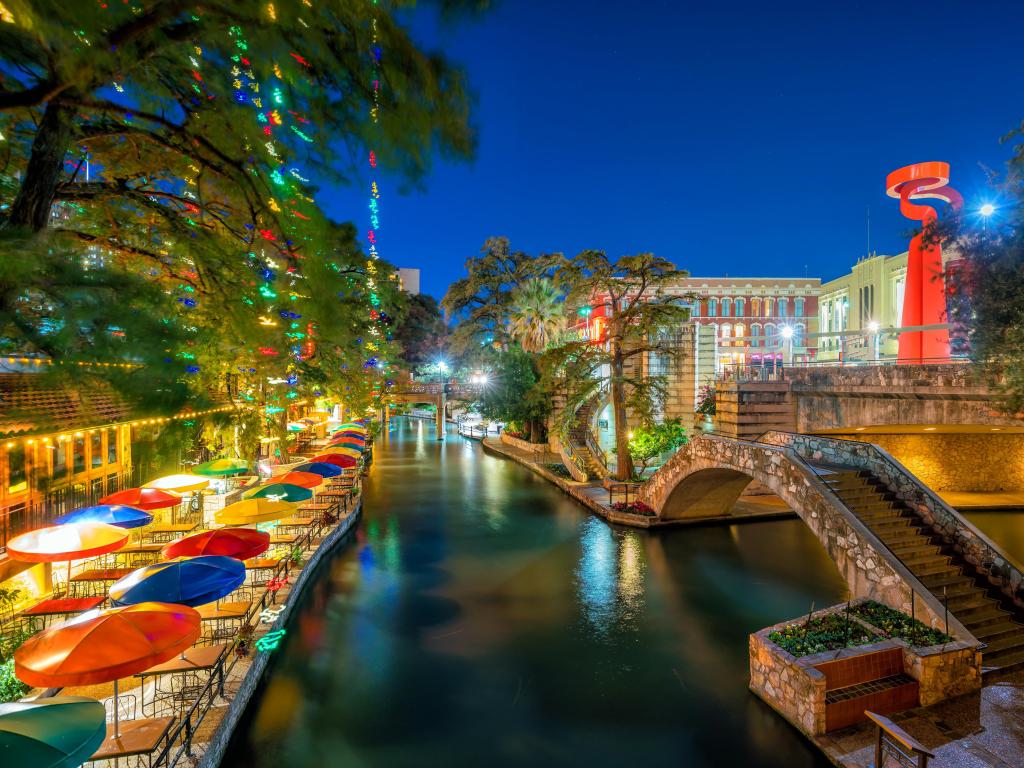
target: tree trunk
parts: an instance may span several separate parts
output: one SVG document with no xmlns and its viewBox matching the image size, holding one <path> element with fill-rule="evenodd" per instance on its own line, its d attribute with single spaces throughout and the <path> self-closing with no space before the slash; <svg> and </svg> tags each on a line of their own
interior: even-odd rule
<svg viewBox="0 0 1024 768">
<path fill-rule="evenodd" d="M 624 363 L 617 340 L 612 340 L 610 344 L 611 360 L 610 364 L 611 372 L 610 393 L 615 425 L 617 466 L 616 479 L 623 482 L 631 481 L 633 474 L 633 464 L 628 448 L 629 436 L 623 380 L 624 374 Z"/>
<path fill-rule="evenodd" d="M 73 107 L 51 101 L 47 106 L 32 145 L 31 154 L 24 179 L 13 204 L 6 224 L 7 228 L 39 232 L 47 227 L 54 198 L 63 170 L 63 162 L 68 149 L 71 145 L 75 132 Z"/>
</svg>

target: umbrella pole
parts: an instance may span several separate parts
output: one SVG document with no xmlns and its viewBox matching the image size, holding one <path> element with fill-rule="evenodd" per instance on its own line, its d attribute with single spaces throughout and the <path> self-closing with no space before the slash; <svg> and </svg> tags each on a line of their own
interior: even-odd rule
<svg viewBox="0 0 1024 768">
<path fill-rule="evenodd" d="M 70 599 L 71 595 L 71 575 L 72 561 L 69 558 L 67 568 L 67 575 L 66 592 L 65 597 Z"/>
<path fill-rule="evenodd" d="M 119 738 L 119 723 L 118 700 L 118 681 L 116 678 L 114 681 L 114 727 L 115 725 L 114 734 L 115 738 Z"/>
</svg>

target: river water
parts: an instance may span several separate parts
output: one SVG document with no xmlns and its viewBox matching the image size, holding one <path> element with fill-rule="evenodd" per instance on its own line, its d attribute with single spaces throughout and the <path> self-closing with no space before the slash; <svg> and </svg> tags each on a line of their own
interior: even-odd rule
<svg viewBox="0 0 1024 768">
<path fill-rule="evenodd" d="M 817 541 L 799 520 L 647 532 L 610 527 L 519 465 L 484 454 L 479 444 L 451 434 L 438 442 L 430 422 L 399 418 L 377 443 L 373 468 L 365 483 L 364 516 L 352 541 L 337 554 L 305 598 L 272 662 L 272 673 L 232 744 L 224 765 L 239 767 L 390 766 L 774 766 L 790 768 L 828 765 L 804 738 L 748 691 L 747 636 L 753 630 L 845 599 L 845 584 Z"/>
</svg>

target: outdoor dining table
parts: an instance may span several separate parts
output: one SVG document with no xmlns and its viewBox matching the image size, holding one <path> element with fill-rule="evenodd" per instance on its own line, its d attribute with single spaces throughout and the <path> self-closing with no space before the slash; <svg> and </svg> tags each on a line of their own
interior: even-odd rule
<svg viewBox="0 0 1024 768">
<path fill-rule="evenodd" d="M 290 531 L 297 529 L 299 530 L 309 528 L 313 523 L 313 518 L 304 518 L 290 517 L 278 521 L 277 530 L 286 529 Z"/>
<path fill-rule="evenodd" d="M 147 532 L 153 543 L 161 542 L 166 543 L 193 531 L 198 527 L 198 523 L 174 523 L 170 524 L 155 524 L 148 527 Z"/>
<path fill-rule="evenodd" d="M 278 567 L 283 558 L 277 557 L 262 557 L 244 561 L 246 569 L 247 583 L 251 586 L 261 586 L 265 584 L 274 570 Z"/>
<path fill-rule="evenodd" d="M 44 600 L 23 611 L 19 616 L 23 619 L 41 619 L 43 627 L 46 627 L 48 619 L 53 616 L 64 616 L 81 613 L 98 607 L 106 600 L 106 596 L 94 596 L 77 598 L 53 598 Z"/>
<path fill-rule="evenodd" d="M 163 545 L 159 543 L 142 543 L 130 544 L 112 554 L 116 563 L 119 559 L 123 558 L 127 560 L 131 560 L 133 566 L 148 564 L 154 562 L 160 558 L 160 553 Z"/>
<path fill-rule="evenodd" d="M 183 654 L 163 663 L 153 666 L 133 676 L 140 679 L 141 707 L 144 713 L 146 708 L 145 693 L 146 678 L 151 677 L 158 678 L 154 688 L 154 698 L 152 705 L 154 713 L 157 702 L 157 694 L 166 692 L 159 690 L 159 678 L 163 676 L 182 675 L 216 670 L 220 676 L 219 685 L 223 690 L 223 670 L 219 663 L 231 646 L 230 642 L 206 646 L 198 646 L 187 649 Z"/>
<path fill-rule="evenodd" d="M 107 735 L 100 747 L 87 762 L 114 760 L 123 757 L 147 755 L 150 767 L 152 765 L 153 755 L 170 730 L 176 718 L 168 716 L 121 721 L 119 725 L 119 736 L 114 736 L 112 723 L 107 723 Z"/>
<path fill-rule="evenodd" d="M 284 545 L 293 544 L 300 538 L 295 534 L 286 534 L 276 533 L 270 537 L 270 545 Z"/>
<path fill-rule="evenodd" d="M 77 592 L 77 587 L 82 586 L 108 582 L 115 582 L 133 572 L 134 568 L 104 568 L 102 569 L 92 569 L 86 570 L 72 576 L 69 588 L 69 592 Z"/>
</svg>

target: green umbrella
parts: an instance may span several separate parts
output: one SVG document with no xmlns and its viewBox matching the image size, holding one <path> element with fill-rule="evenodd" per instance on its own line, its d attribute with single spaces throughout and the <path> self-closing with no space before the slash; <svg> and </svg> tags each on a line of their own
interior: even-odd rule
<svg viewBox="0 0 1024 768">
<path fill-rule="evenodd" d="M 82 697 L 63 696 L 28 702 L 15 702 L 0 704 L 0 762 L 9 766 L 30 766 L 34 768 L 76 768 L 86 761 L 98 750 L 106 735 L 105 711 L 103 704 L 96 700 Z"/>
<path fill-rule="evenodd" d="M 270 483 L 243 494 L 244 499 L 253 499 L 263 498 L 292 503 L 296 503 L 310 499 L 314 495 L 311 490 L 300 486 L 288 483 Z"/>
<path fill-rule="evenodd" d="M 249 466 L 247 462 L 241 459 L 227 458 L 222 458 L 206 462 L 192 468 L 192 472 L 199 475 L 208 476 L 224 476 L 236 474 L 248 471 Z"/>
</svg>

